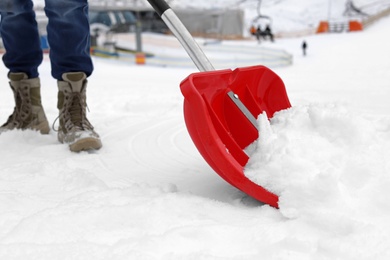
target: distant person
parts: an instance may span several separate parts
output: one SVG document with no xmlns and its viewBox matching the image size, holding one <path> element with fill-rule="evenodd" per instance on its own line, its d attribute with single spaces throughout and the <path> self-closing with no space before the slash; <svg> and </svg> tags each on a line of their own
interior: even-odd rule
<svg viewBox="0 0 390 260">
<path fill-rule="evenodd" d="M 265 29 L 263 34 L 265 39 L 267 35 L 268 37 L 269 35 L 269 37 L 272 43 L 274 41 L 274 37 L 272 31 L 270 27 L 270 25 L 267 25 Z"/>
<path fill-rule="evenodd" d="M 256 38 L 259 43 L 260 43 L 260 38 L 262 34 L 262 31 L 260 25 L 259 25 L 256 30 Z"/>
<path fill-rule="evenodd" d="M 302 44 L 303 56 L 306 56 L 306 50 L 308 46 L 306 41 L 304 40 Z"/>
<path fill-rule="evenodd" d="M 68 145 L 71 151 L 78 152 L 84 150 L 95 150 L 101 148 L 102 144 L 99 135 L 95 132 L 93 127 L 86 117 L 86 99 L 87 77 L 91 75 L 93 68 L 90 52 L 90 31 L 88 15 L 88 0 L 45 0 L 45 11 L 49 21 L 47 28 L 52 75 L 57 80 L 58 90 L 58 103 L 59 115 L 58 140 Z M 15 101 L 14 111 L 0 128 L 0 135 L 6 131 L 32 129 L 48 135 L 50 128 L 41 102 L 40 85 L 38 66 L 42 63 L 43 57 L 37 23 L 32 0 L 0 0 L 0 31 L 6 52 L 2 58 L 5 66 L 9 69 L 8 76 Z"/>
<path fill-rule="evenodd" d="M 251 35 L 256 36 L 257 29 L 256 28 L 253 24 L 250 28 L 250 31 Z"/>
</svg>

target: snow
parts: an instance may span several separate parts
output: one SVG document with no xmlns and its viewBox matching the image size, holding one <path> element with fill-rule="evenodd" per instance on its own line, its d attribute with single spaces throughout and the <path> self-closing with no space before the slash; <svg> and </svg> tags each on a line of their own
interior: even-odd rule
<svg viewBox="0 0 390 260">
<path fill-rule="evenodd" d="M 205 0 L 190 1 L 186 0 L 171 0 L 170 3 L 173 9 L 178 8 L 193 8 L 216 9 L 240 8 L 244 10 L 245 28 L 250 28 L 252 23 L 259 24 L 264 28 L 267 23 L 271 23 L 272 29 L 274 33 L 290 33 L 295 32 L 295 34 L 309 32 L 318 27 L 320 21 L 324 20 L 334 22 L 345 22 L 350 19 L 355 20 L 361 20 L 362 16 L 357 16 L 347 17 L 343 16 L 347 0 L 318 0 L 314 1 L 300 0 L 269 0 L 265 1 L 259 0 L 215 0 L 211 1 Z M 390 5 L 389 0 L 353 0 L 354 5 L 370 15 L 375 14 L 387 7 L 387 9 Z M 261 3 L 260 8 L 260 15 L 269 17 L 270 19 L 261 18 L 257 20 L 259 13 L 259 2 Z"/>
<path fill-rule="evenodd" d="M 251 157 L 258 166 L 252 177 L 280 195 L 280 210 L 252 200 L 225 182 L 205 163 L 192 143 L 184 124 L 182 109 L 183 98 L 179 89 L 179 83 L 195 69 L 143 66 L 94 57 L 95 71 L 89 81 L 88 94 L 89 118 L 102 138 L 103 148 L 96 152 L 71 153 L 67 146 L 58 143 L 55 130 L 45 136 L 29 130 L 2 133 L 0 139 L 0 259 L 170 259 L 300 259 L 390 259 L 389 189 L 390 103 L 390 63 L 389 34 L 390 18 L 384 18 L 363 32 L 307 36 L 308 56 L 303 57 L 300 48 L 303 38 L 279 39 L 274 43 L 261 43 L 265 46 L 285 49 L 294 55 L 294 65 L 273 70 L 284 80 L 293 107 L 277 114 L 270 122 L 258 119 L 264 132 Z M 57 117 L 56 101 L 57 95 L 56 82 L 50 77 L 50 65 L 47 56 L 40 69 L 42 85 L 43 104 L 50 123 Z M 3 90 L 0 100 L 0 117 L 5 121 L 13 107 L 12 92 L 7 90 L 6 67 L 0 65 L 0 80 Z M 256 41 L 228 42 L 228 44 L 257 45 Z"/>
<path fill-rule="evenodd" d="M 245 32 L 245 37 L 249 36 L 249 29 L 252 23 L 259 24 L 263 27 L 268 23 L 271 23 L 274 34 L 295 34 L 310 33 L 318 27 L 320 21 L 325 20 L 333 22 L 345 22 L 349 20 L 360 20 L 363 18 L 357 15 L 350 17 L 343 16 L 345 9 L 347 0 L 318 0 L 314 1 L 302 0 L 214 0 L 197 0 L 193 1 L 189 0 L 169 0 L 167 1 L 173 10 L 180 9 L 206 9 L 210 10 L 239 9 L 243 10 L 244 14 L 244 28 L 249 28 Z M 375 14 L 390 6 L 389 0 L 353 0 L 355 6 L 364 12 L 371 15 Z M 146 0 L 89 0 L 90 4 L 102 5 L 103 2 L 108 5 L 127 6 L 150 6 Z M 260 8 L 260 14 L 271 18 L 270 20 L 263 18 L 257 20 L 259 2 L 261 3 Z M 33 0 L 36 7 L 44 7 L 44 0 Z"/>
</svg>

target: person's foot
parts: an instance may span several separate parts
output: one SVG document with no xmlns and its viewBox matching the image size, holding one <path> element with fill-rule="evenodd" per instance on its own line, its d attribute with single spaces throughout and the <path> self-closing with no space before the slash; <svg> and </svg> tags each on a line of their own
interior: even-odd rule
<svg viewBox="0 0 390 260">
<path fill-rule="evenodd" d="M 13 113 L 9 116 L 7 120 L 0 128 L 0 134 L 3 132 L 15 129 L 19 129 L 24 130 L 29 129 L 39 131 L 43 134 L 49 134 L 50 129 L 44 110 L 41 103 L 40 86 L 40 82 L 39 78 L 28 79 L 27 74 L 23 73 L 10 73 L 9 76 L 10 82 L 10 86 L 13 92 L 15 101 L 15 105 Z"/>
<path fill-rule="evenodd" d="M 102 145 L 99 135 L 95 132 L 93 127 L 86 117 L 86 93 L 87 81 L 85 73 L 81 72 L 73 72 L 69 73 L 64 73 L 62 77 L 63 81 L 58 81 L 58 86 L 59 90 L 58 97 L 59 121 L 58 140 L 62 143 L 68 144 L 71 151 L 76 152 L 101 149 Z"/>
</svg>

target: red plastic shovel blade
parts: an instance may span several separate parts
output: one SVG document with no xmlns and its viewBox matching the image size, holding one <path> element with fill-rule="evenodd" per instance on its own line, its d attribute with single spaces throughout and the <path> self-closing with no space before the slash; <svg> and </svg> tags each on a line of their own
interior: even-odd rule
<svg viewBox="0 0 390 260">
<path fill-rule="evenodd" d="M 249 195 L 262 202 L 278 208 L 278 196 L 249 180 L 244 174 L 244 168 L 249 159 L 248 155 L 243 151 L 248 145 L 258 139 L 259 132 L 227 94 L 232 90 L 256 119 L 264 110 L 270 119 L 276 112 L 291 107 L 283 82 L 278 75 L 266 67 L 262 66 L 254 66 L 252 67 L 240 68 L 233 70 L 223 70 L 193 73 L 181 82 L 181 90 L 185 98 L 184 105 L 184 113 L 187 129 L 197 149 L 210 166 L 227 182 Z"/>
</svg>

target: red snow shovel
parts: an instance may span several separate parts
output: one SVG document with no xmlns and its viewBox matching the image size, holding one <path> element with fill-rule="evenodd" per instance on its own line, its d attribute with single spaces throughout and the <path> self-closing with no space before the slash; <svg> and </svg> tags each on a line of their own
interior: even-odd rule
<svg viewBox="0 0 390 260">
<path fill-rule="evenodd" d="M 179 19 L 164 0 L 147 0 L 160 16 L 185 49 L 197 67 L 201 72 L 191 74 L 181 82 L 181 91 L 185 98 L 184 103 L 184 113 L 187 129 L 197 149 L 210 166 L 226 181 L 240 190 L 258 200 L 274 207 L 278 207 L 278 196 L 249 180 L 244 174 L 244 168 L 250 157 L 243 151 L 247 146 L 258 139 L 259 135 L 256 119 L 260 113 L 266 112 L 270 119 L 275 112 L 291 107 L 283 81 L 273 71 L 263 66 L 254 66 L 242 68 L 221 70 L 215 70 L 199 46 Z"/>
</svg>

